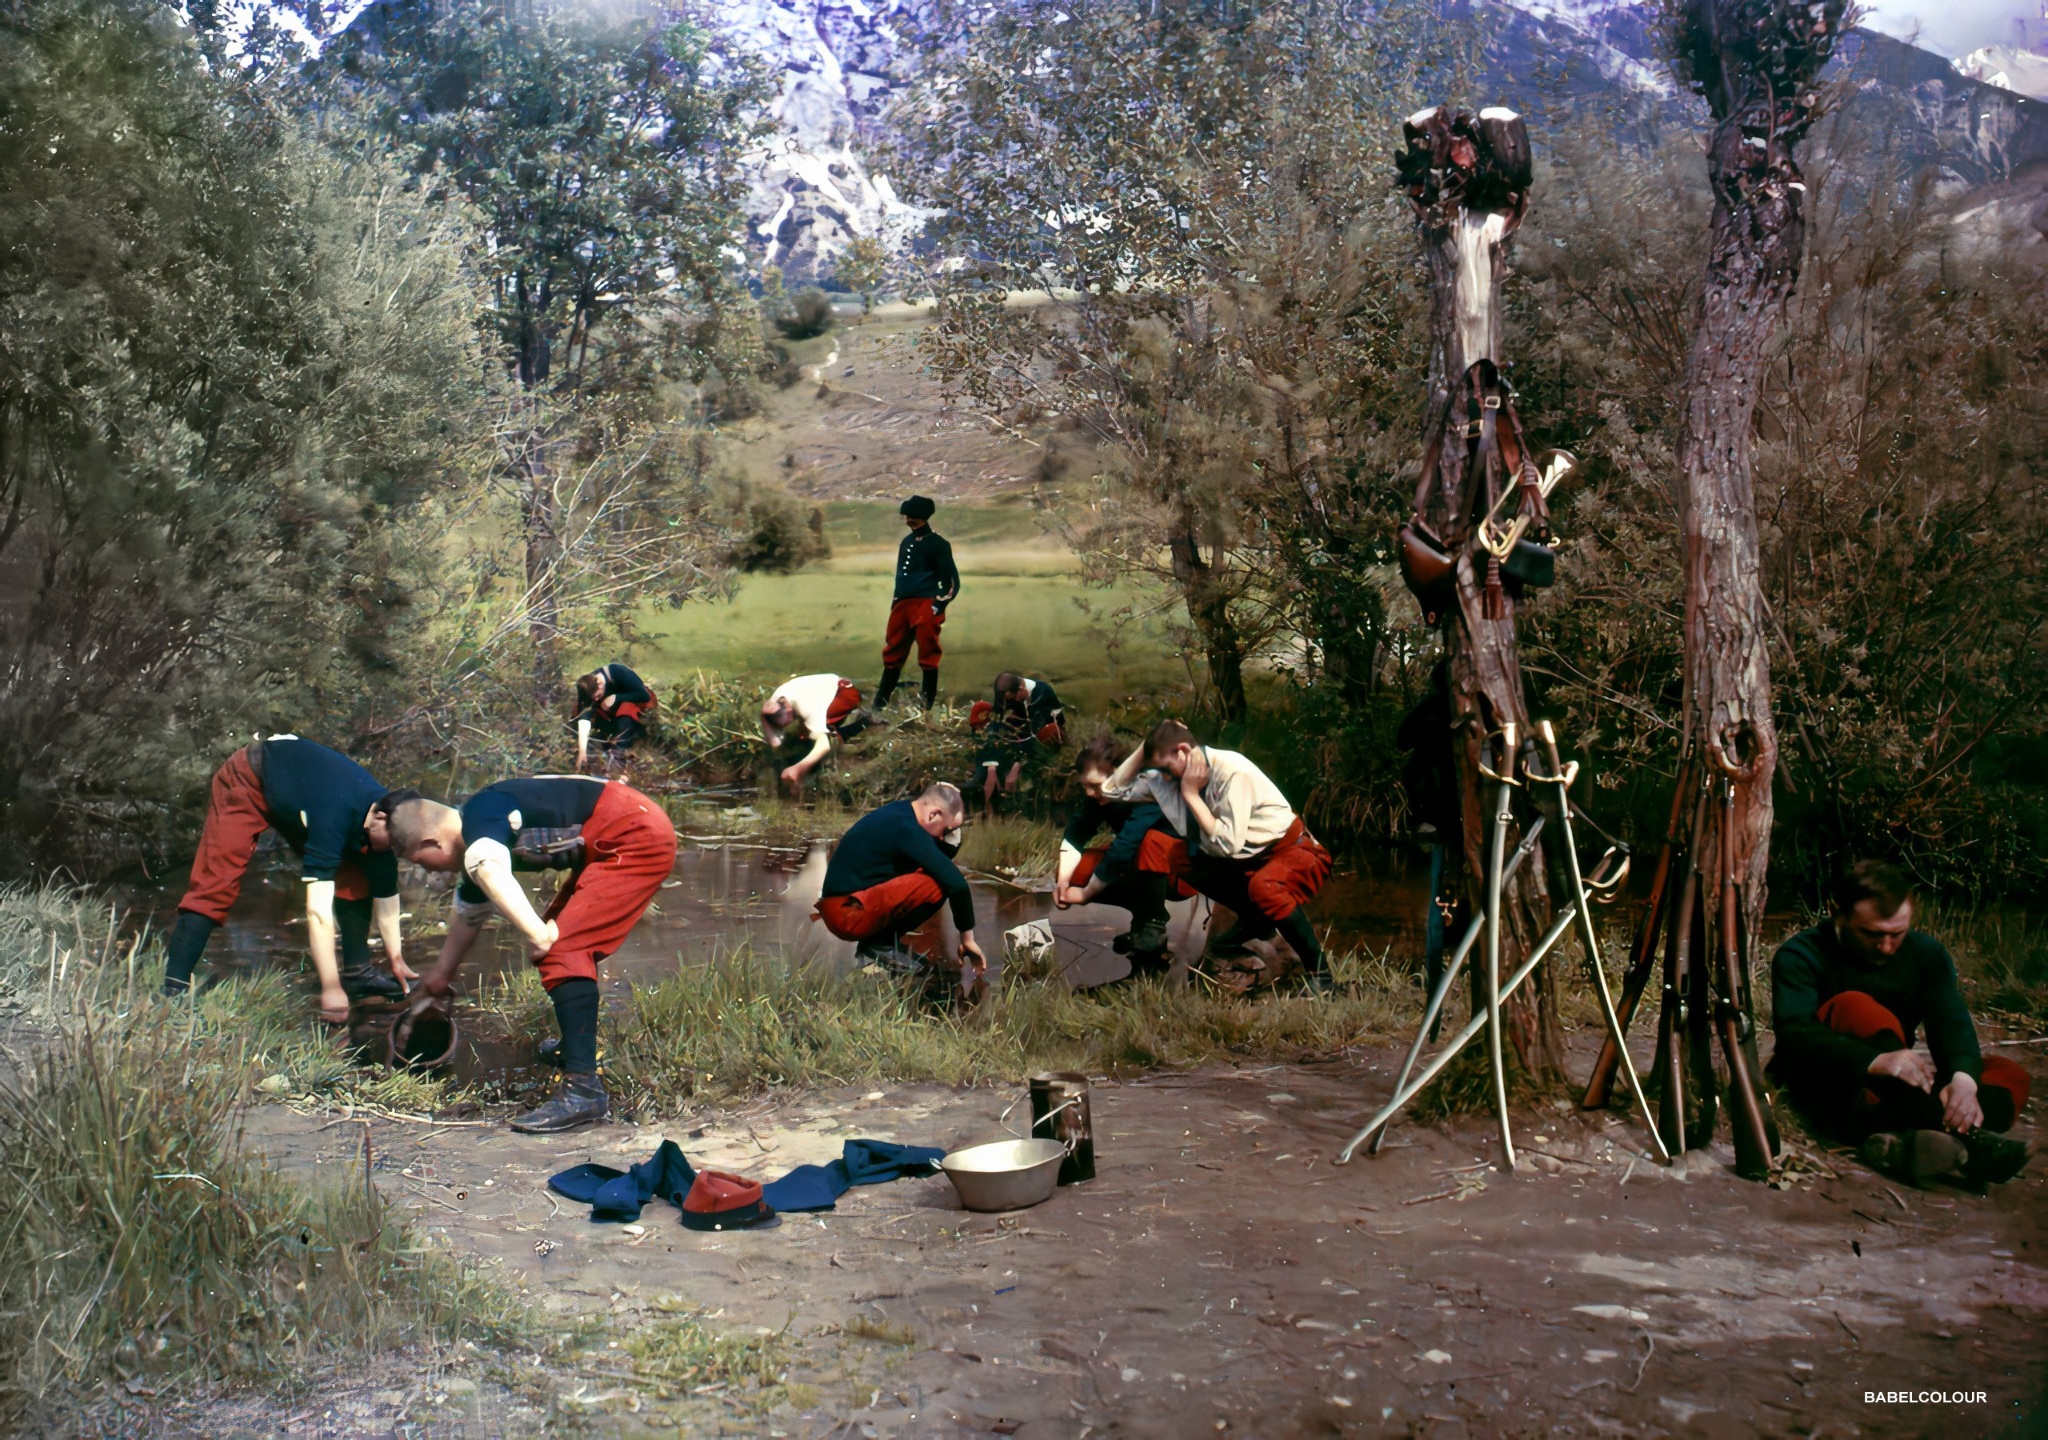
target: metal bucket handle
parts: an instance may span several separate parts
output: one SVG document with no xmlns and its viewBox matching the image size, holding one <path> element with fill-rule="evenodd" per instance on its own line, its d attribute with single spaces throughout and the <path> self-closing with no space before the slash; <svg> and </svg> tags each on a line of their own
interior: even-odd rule
<svg viewBox="0 0 2048 1440">
<path fill-rule="evenodd" d="M 1007 1123 L 1008 1117 L 1022 1101 L 1029 1098 L 1028 1090 L 1026 1095 L 1015 1098 L 999 1116 L 998 1123 L 1006 1132 L 1022 1140 L 1054 1137 L 1023 1134 L 1016 1131 Z M 1050 1119 L 1065 1110 L 1080 1104 L 1086 1096 L 1076 1095 L 1049 1110 L 1034 1122 Z M 1076 1142 L 1072 1137 L 1058 1141 L 1069 1156 L 1074 1153 Z"/>
</svg>

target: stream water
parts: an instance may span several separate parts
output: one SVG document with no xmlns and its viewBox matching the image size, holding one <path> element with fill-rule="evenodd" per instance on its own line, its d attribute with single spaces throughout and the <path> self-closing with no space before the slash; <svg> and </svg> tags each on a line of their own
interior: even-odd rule
<svg viewBox="0 0 2048 1440">
<path fill-rule="evenodd" d="M 830 936 L 813 915 L 831 848 L 827 842 L 783 849 L 738 841 L 683 841 L 672 877 L 628 940 L 602 967 L 607 990 L 653 984 L 694 962 L 749 944 L 820 963 L 851 966 L 853 945 Z M 1339 867 L 1311 909 L 1330 948 L 1393 948 L 1396 958 L 1420 956 L 1428 867 L 1422 851 L 1388 849 Z M 1126 912 L 1098 905 L 1055 912 L 1048 893 L 976 877 L 977 935 L 995 968 L 1000 968 L 1002 931 L 1051 916 L 1057 943 L 1056 966 L 1072 986 L 1089 986 L 1115 979 L 1128 970 L 1109 942 L 1128 926 Z M 215 974 L 304 967 L 303 913 L 294 857 L 280 847 L 258 856 L 227 925 L 216 936 L 207 956 Z M 444 892 L 419 890 L 407 883 L 409 960 L 419 969 L 434 953 Z M 1206 938 L 1207 903 L 1195 900 L 1171 906 L 1170 940 L 1177 955 L 1192 958 Z M 503 974 L 525 963 L 510 943 L 488 944 L 505 929 L 495 925 L 472 959 L 471 976 Z M 175 885 L 130 892 L 132 911 L 169 924 L 181 889 Z M 951 917 L 941 914 L 951 944 Z"/>
</svg>

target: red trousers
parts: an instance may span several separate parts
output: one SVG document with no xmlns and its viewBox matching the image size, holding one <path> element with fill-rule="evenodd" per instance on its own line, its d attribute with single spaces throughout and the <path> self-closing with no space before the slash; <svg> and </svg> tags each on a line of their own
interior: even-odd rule
<svg viewBox="0 0 2048 1440">
<path fill-rule="evenodd" d="M 945 899 L 938 882 L 923 871 L 913 871 L 852 894 L 820 898 L 816 912 L 826 929 L 838 938 L 859 942 L 885 935 L 902 935 L 916 929 L 940 909 Z"/>
<path fill-rule="evenodd" d="M 192 865 L 187 891 L 177 907 L 223 924 L 238 896 L 244 875 L 262 833 L 274 824 L 259 780 L 244 748 L 236 750 L 214 774 L 200 843 Z M 371 897 L 368 880 L 359 867 L 351 861 L 344 861 L 336 875 L 336 899 L 361 900 Z"/>
<path fill-rule="evenodd" d="M 657 708 L 658 700 L 651 695 L 646 702 L 620 701 L 611 712 L 618 720 L 629 720 L 643 723 Z"/>
<path fill-rule="evenodd" d="M 835 727 L 850 714 L 859 707 L 862 698 L 860 690 L 850 681 L 841 677 L 833 699 L 828 706 L 827 717 L 828 729 Z"/>
<path fill-rule="evenodd" d="M 913 639 L 917 646 L 919 667 L 928 670 L 939 669 L 941 658 L 940 632 L 945 616 L 929 598 L 894 600 L 888 617 L 882 661 L 885 668 L 900 668 L 908 657 Z"/>
<path fill-rule="evenodd" d="M 1851 991 L 1832 996 L 1818 1007 L 1816 1018 L 1832 1030 L 1868 1040 L 1889 1036 L 1901 1049 L 1905 1046 L 1904 1027 L 1886 1007 L 1866 993 Z M 1979 1083 L 1980 1089 L 1998 1088 L 2010 1093 L 2015 1116 L 2023 1109 L 2031 1091 L 2031 1076 L 2023 1067 L 2003 1056 L 1984 1057 Z M 1868 1092 L 1870 1105 L 1879 1104 L 1876 1092 Z"/>
<path fill-rule="evenodd" d="M 1328 878 L 1333 863 L 1330 853 L 1307 832 L 1299 817 L 1281 838 L 1259 854 L 1242 860 L 1197 856 L 1190 870 L 1188 884 L 1243 918 L 1254 913 L 1274 922 L 1284 921 L 1299 907 L 1314 897 Z"/>
<path fill-rule="evenodd" d="M 545 918 L 557 922 L 558 942 L 536 965 L 547 990 L 573 978 L 596 979 L 598 962 L 615 951 L 636 924 L 673 870 L 677 844 L 672 824 L 659 804 L 623 783 L 609 783 L 581 831 L 585 859 L 558 889 Z"/>
<path fill-rule="evenodd" d="M 1183 878 L 1189 870 L 1191 857 L 1185 842 L 1168 831 L 1155 829 L 1147 832 L 1141 843 L 1135 867 L 1139 872 L 1169 876 L 1171 883 L 1168 894 L 1175 899 L 1188 899 L 1196 893 Z M 1069 882 L 1075 886 L 1086 886 L 1111 846 L 1106 844 L 1083 851 Z"/>
</svg>

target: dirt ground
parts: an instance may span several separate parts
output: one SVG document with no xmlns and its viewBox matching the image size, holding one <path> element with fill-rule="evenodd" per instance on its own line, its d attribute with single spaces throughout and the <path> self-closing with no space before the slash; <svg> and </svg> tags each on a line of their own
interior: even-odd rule
<svg viewBox="0 0 2048 1440">
<path fill-rule="evenodd" d="M 1725 1147 L 1667 1171 L 1649 1160 L 1629 1120 L 1547 1108 L 1518 1114 L 1522 1172 L 1502 1175 L 1482 1119 L 1396 1127 L 1382 1156 L 1336 1168 L 1331 1158 L 1388 1085 L 1399 1056 L 1389 1048 L 1327 1063 L 1164 1074 L 1093 1089 L 1099 1177 L 1012 1217 L 964 1213 L 943 1177 L 853 1190 L 831 1214 L 790 1216 L 770 1231 L 699 1235 L 657 1201 L 636 1230 L 598 1224 L 544 1187 L 550 1173 L 589 1159 L 625 1168 L 675 1137 L 694 1163 L 771 1178 L 794 1164 L 830 1159 L 855 1135 L 950 1146 L 993 1138 L 1012 1091 L 924 1086 L 777 1096 L 658 1130 L 614 1125 L 554 1139 L 517 1136 L 499 1126 L 369 1122 L 378 1185 L 433 1236 L 502 1263 L 510 1280 L 551 1311 L 604 1317 L 613 1338 L 693 1303 L 719 1328 L 786 1331 L 796 1349 L 788 1402 L 764 1415 L 715 1393 L 658 1416 L 631 1387 L 584 1377 L 550 1399 L 509 1389 L 461 1360 L 431 1376 L 380 1374 L 282 1410 L 210 1411 L 205 1433 L 395 1436 L 585 1433 L 869 1437 L 1294 1437 L 1351 1435 L 1904 1436 L 2043 1434 L 2042 1310 L 2048 1309 L 2048 1161 L 1988 1196 L 1906 1191 L 1835 1155 L 1783 1191 L 1734 1178 Z M 359 1164 L 364 1122 L 267 1108 L 252 1116 L 251 1135 L 282 1167 L 306 1173 Z M 1873 1404 L 1877 1390 L 1983 1393 L 1964 1404 Z"/>
</svg>

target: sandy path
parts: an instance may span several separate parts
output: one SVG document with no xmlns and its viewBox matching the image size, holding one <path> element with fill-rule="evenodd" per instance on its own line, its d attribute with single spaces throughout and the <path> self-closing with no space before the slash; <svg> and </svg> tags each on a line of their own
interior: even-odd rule
<svg viewBox="0 0 2048 1440">
<path fill-rule="evenodd" d="M 502 1260 L 515 1282 L 552 1309 L 609 1312 L 625 1327 L 667 1296 L 711 1306 L 719 1325 L 789 1327 L 797 1337 L 862 1316 L 916 1333 L 914 1349 L 828 1335 L 802 1343 L 799 1400 L 764 1419 L 721 1411 L 724 1433 L 800 1436 L 1284 1436 L 1408 1434 L 1976 1435 L 2029 1432 L 2043 1388 L 2042 1310 L 2048 1306 L 2043 1164 L 1988 1197 L 1899 1191 L 1847 1162 L 1784 1193 L 1735 1179 L 1722 1156 L 1694 1155 L 1677 1175 L 1653 1165 L 1620 1118 L 1523 1113 L 1524 1173 L 1499 1175 L 1479 1124 L 1399 1128 L 1382 1158 L 1335 1169 L 1330 1162 L 1397 1059 L 1381 1052 L 1355 1062 L 1162 1076 L 1095 1089 L 1099 1178 L 1010 1218 L 966 1214 L 942 1178 L 853 1191 L 834 1212 L 747 1234 L 696 1235 L 657 1203 L 638 1234 L 598 1224 L 543 1189 L 548 1173 L 588 1159 L 623 1166 L 650 1155 L 661 1131 L 615 1126 L 546 1141 L 502 1130 L 371 1123 L 384 1193 L 454 1245 Z M 919 1086 L 778 1097 L 669 1128 L 695 1163 L 771 1177 L 793 1164 L 832 1158 L 851 1135 L 950 1145 L 993 1137 L 1008 1092 Z M 355 1164 L 363 1127 L 271 1108 L 252 1118 L 252 1135 L 290 1169 Z M 1983 1390 L 1985 1403 L 1942 1407 L 1865 1404 L 1870 1389 Z"/>
</svg>

